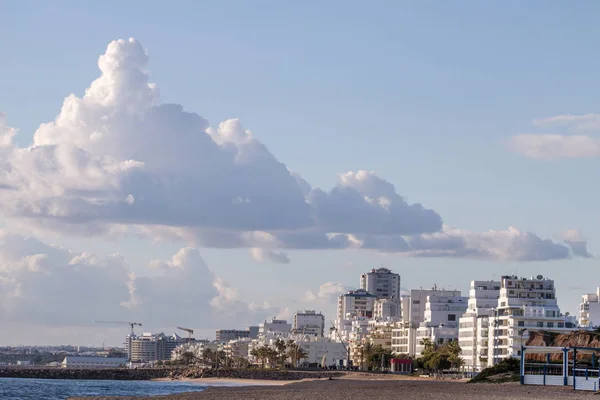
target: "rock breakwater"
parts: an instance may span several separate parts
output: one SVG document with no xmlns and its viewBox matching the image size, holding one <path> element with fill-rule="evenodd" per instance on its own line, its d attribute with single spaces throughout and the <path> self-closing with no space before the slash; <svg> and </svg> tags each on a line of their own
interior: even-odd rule
<svg viewBox="0 0 600 400">
<path fill-rule="evenodd" d="M 0 377 L 7 378 L 53 379 L 74 379 L 97 380 L 148 380 L 169 377 L 174 370 L 168 369 L 94 369 L 88 368 L 84 369 L 62 368 L 0 368 Z"/>
<path fill-rule="evenodd" d="M 341 371 L 304 371 L 282 370 L 256 369 L 215 369 L 196 367 L 181 368 L 113 369 L 83 369 L 61 368 L 0 368 L 0 377 L 7 378 L 54 379 L 112 380 L 148 380 L 164 378 L 169 378 L 174 380 L 183 379 L 213 378 L 264 380 L 276 380 L 295 381 L 305 379 L 318 379 L 338 377 L 345 374 Z"/>
</svg>

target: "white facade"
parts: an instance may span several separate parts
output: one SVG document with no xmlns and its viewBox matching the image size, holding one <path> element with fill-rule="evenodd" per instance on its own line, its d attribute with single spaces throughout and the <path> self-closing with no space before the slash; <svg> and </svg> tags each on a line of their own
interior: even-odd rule
<svg viewBox="0 0 600 400">
<path fill-rule="evenodd" d="M 292 331 L 295 333 L 307 334 L 322 337 L 324 334 L 325 323 L 325 319 L 324 315 L 313 310 L 307 310 L 303 311 L 299 311 L 294 315 L 294 319 L 292 327 Z"/>
<path fill-rule="evenodd" d="M 586 294 L 582 296 L 582 300 L 580 305 L 579 318 L 579 325 L 583 327 L 596 327 L 600 326 L 600 286 L 595 293 L 591 294 Z"/>
<path fill-rule="evenodd" d="M 384 299 L 377 299 L 374 304 L 374 308 L 373 317 L 379 319 L 392 319 L 399 320 L 401 316 L 401 304 L 398 300 Z"/>
<path fill-rule="evenodd" d="M 360 289 L 364 290 L 376 296 L 381 299 L 389 299 L 398 301 L 400 297 L 400 275 L 386 268 L 381 268 L 377 269 L 373 269 L 369 272 L 361 275 L 360 284 Z"/>
<path fill-rule="evenodd" d="M 148 333 L 144 333 L 141 335 L 127 336 L 127 343 L 129 352 L 128 357 L 131 362 L 137 362 L 141 363 L 150 362 L 161 360 L 171 360 L 172 351 L 179 346 L 186 343 L 187 339 L 181 337 L 174 333 L 169 337 L 163 333 L 156 334 Z"/>
<path fill-rule="evenodd" d="M 99 357 L 77 356 L 66 356 L 63 361 L 61 365 L 64 368 L 117 368 L 124 367 L 127 363 L 127 358 L 105 357 Z"/>
<path fill-rule="evenodd" d="M 362 289 L 349 291 L 349 292 L 338 297 L 338 320 L 351 319 L 360 316 L 371 318 L 373 316 L 374 304 L 377 297 Z"/>
<path fill-rule="evenodd" d="M 320 365 L 324 358 L 325 366 L 337 364 L 342 360 L 347 360 L 347 352 L 343 343 L 322 337 L 318 337 L 287 332 L 269 332 L 264 336 L 252 341 L 249 347 L 249 352 L 256 347 L 260 347 L 265 345 L 270 347 L 275 348 L 275 342 L 279 339 L 286 341 L 291 339 L 300 347 L 305 350 L 307 354 L 307 358 L 300 360 L 300 364 L 312 363 L 316 363 Z M 254 362 L 258 362 L 251 355 L 249 359 Z"/>
<path fill-rule="evenodd" d="M 458 323 L 460 318 L 467 309 L 468 298 L 460 296 L 440 296 L 435 294 L 428 295 L 425 305 L 425 319 L 417 329 L 416 338 L 416 347 L 415 356 L 420 357 L 423 347 L 421 343 L 424 339 L 429 339 L 433 343 L 440 346 L 449 342 L 458 340 Z"/>
<path fill-rule="evenodd" d="M 467 371 L 480 371 L 487 366 L 488 348 L 488 339 L 489 317 L 493 309 L 497 306 L 500 290 L 501 281 L 471 281 L 467 312 L 460 318 L 459 325 L 459 344 L 462 350 L 461 355 L 464 361 L 464 366 Z"/>
<path fill-rule="evenodd" d="M 227 329 L 221 329 L 216 331 L 216 341 L 222 343 L 226 343 L 232 340 L 243 338 L 247 338 L 251 335 L 249 330 Z"/>
<path fill-rule="evenodd" d="M 249 349 L 252 339 L 248 338 L 243 338 L 230 341 L 224 346 L 224 350 L 228 358 L 243 358 L 247 359 L 249 356 Z"/>
<path fill-rule="evenodd" d="M 569 332 L 576 327 L 576 319 L 562 315 L 558 306 L 555 291 L 554 281 L 539 275 L 534 278 L 519 278 L 515 276 L 503 276 L 501 280 L 501 288 L 497 307 L 489 318 L 488 347 L 488 366 L 491 366 L 507 358 L 520 356 L 521 345 L 527 342 L 530 332 L 539 330 L 559 332 Z"/>
<path fill-rule="evenodd" d="M 392 351 L 396 354 L 407 354 L 414 357 L 417 351 L 417 330 L 421 323 L 425 321 L 425 316 L 427 297 L 431 295 L 451 297 L 461 296 L 461 292 L 454 290 L 442 290 L 435 287 L 429 290 L 417 289 L 419 290 L 411 290 L 411 296 L 401 296 L 400 300 L 401 308 L 401 319 L 392 330 Z"/>
<path fill-rule="evenodd" d="M 278 333 L 276 332 L 283 333 L 289 333 L 293 326 L 285 320 L 280 320 L 273 318 L 269 321 L 265 321 L 259 325 L 259 336 L 266 336 L 269 332 Z"/>
</svg>

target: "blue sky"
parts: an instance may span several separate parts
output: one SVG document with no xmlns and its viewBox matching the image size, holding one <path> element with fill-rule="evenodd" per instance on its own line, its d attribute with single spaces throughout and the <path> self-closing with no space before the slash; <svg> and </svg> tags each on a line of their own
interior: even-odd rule
<svg viewBox="0 0 600 400">
<path fill-rule="evenodd" d="M 598 2 L 568 3 L 556 1 L 503 2 L 379 1 L 280 2 L 272 1 L 126 1 L 86 2 L 0 1 L 4 18 L 0 25 L 1 49 L 0 111 L 6 112 L 8 124 L 21 130 L 14 141 L 21 147 L 28 146 L 38 126 L 57 117 L 63 100 L 71 92 L 80 97 L 98 75 L 97 59 L 113 39 L 135 37 L 148 51 L 151 82 L 157 82 L 162 102 L 182 104 L 186 111 L 199 113 L 214 126 L 227 118 L 237 118 L 281 161 L 315 187 L 328 190 L 336 184 L 337 174 L 365 169 L 394 184 L 397 192 L 411 203 L 418 202 L 440 214 L 446 224 L 468 231 L 504 230 L 511 226 L 551 239 L 568 229 L 578 229 L 588 241 L 588 251 L 596 255 L 600 236 L 594 180 L 599 157 L 546 160 L 528 158 L 510 148 L 511 137 L 524 133 L 566 133 L 533 125 L 532 120 L 560 115 L 596 113 L 599 109 Z M 363 250 L 288 250 L 292 263 L 285 265 L 258 263 L 250 258 L 246 249 L 205 249 L 200 250 L 208 267 L 236 288 L 246 302 L 261 302 L 267 293 L 271 302 L 300 307 L 295 294 L 314 289 L 328 280 L 356 286 L 359 272 L 382 265 L 402 273 L 403 287 L 441 285 L 466 290 L 470 279 L 486 279 L 513 272 L 526 275 L 544 274 L 556 279 L 561 307 L 574 313 L 581 293 L 594 291 L 595 260 L 585 259 L 521 262 L 455 258 L 414 258 Z M 54 234 L 46 239 L 71 249 L 107 255 L 119 251 L 134 265 L 143 265 L 154 259 L 168 259 L 185 243 L 178 241 L 153 244 L 150 239 L 94 237 Z"/>
</svg>

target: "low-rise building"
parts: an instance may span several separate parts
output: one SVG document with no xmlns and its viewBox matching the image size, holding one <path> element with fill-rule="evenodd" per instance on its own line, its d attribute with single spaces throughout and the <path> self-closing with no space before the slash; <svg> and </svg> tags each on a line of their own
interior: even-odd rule
<svg viewBox="0 0 600 400">
<path fill-rule="evenodd" d="M 97 357 L 75 356 L 66 356 L 62 362 L 61 366 L 64 368 L 118 368 L 125 367 L 127 363 L 127 358 L 105 357 Z"/>
<path fill-rule="evenodd" d="M 265 321 L 259 325 L 259 337 L 265 336 L 270 332 L 275 333 L 279 332 L 280 333 L 288 333 L 292 330 L 292 325 L 285 320 L 275 319 L 277 318 L 273 318 L 269 321 Z"/>
</svg>

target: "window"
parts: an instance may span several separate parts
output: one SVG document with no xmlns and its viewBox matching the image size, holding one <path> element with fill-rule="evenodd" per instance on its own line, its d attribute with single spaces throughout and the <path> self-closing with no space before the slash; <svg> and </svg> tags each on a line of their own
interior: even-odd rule
<svg viewBox="0 0 600 400">
<path fill-rule="evenodd" d="M 522 327 L 524 327 L 524 321 L 518 321 L 518 322 L 517 326 Z"/>
<path fill-rule="evenodd" d="M 543 327 L 544 325 L 542 321 L 538 321 L 537 323 L 537 327 Z"/>
<path fill-rule="evenodd" d="M 554 323 L 552 322 L 548 322 L 547 325 L 548 328 L 552 328 L 554 327 Z"/>
<path fill-rule="evenodd" d="M 448 321 L 456 321 L 456 315 L 454 314 L 448 314 Z"/>
</svg>

